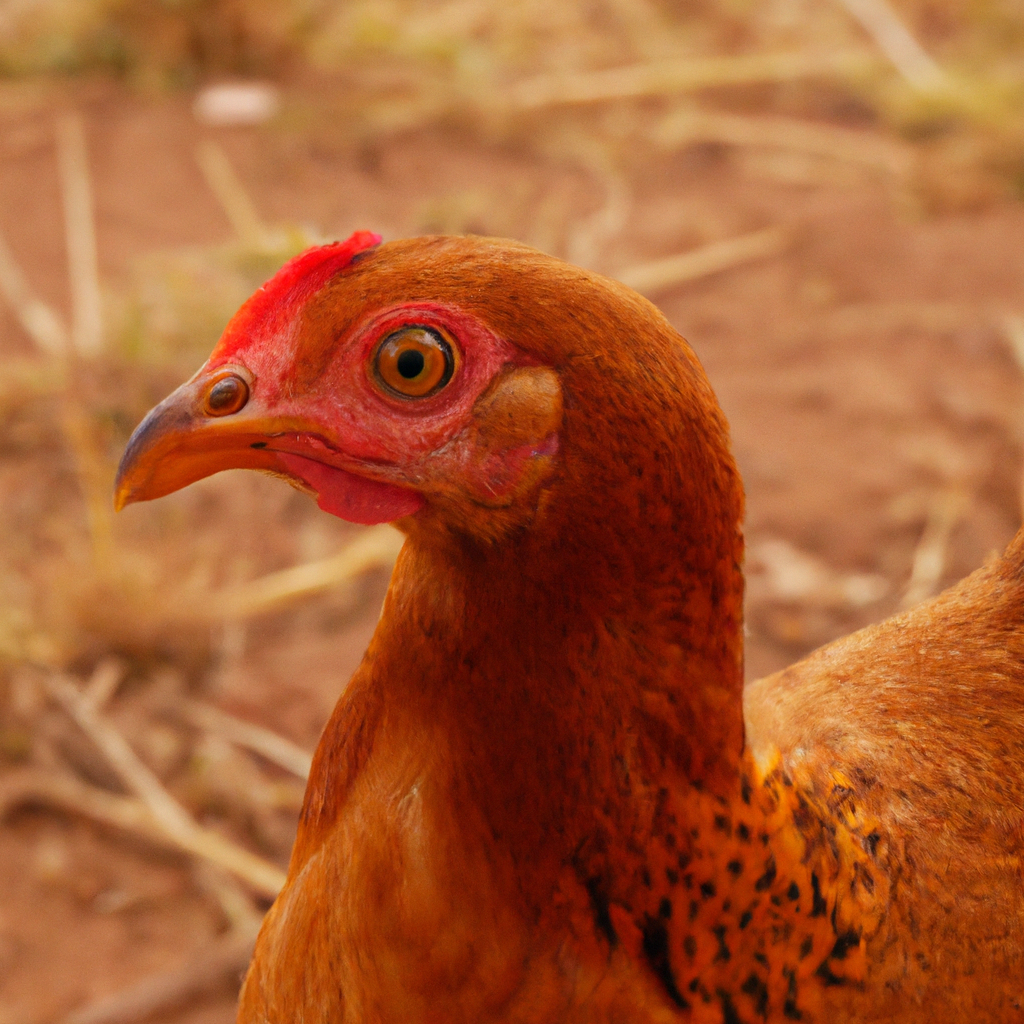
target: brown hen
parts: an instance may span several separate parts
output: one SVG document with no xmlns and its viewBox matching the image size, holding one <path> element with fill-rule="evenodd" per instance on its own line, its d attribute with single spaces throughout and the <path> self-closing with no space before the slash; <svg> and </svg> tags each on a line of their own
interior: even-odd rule
<svg viewBox="0 0 1024 1024">
<path fill-rule="evenodd" d="M 297 257 L 240 310 L 204 368 L 151 413 L 134 435 L 119 471 L 119 503 L 157 497 L 225 467 L 266 469 L 317 495 L 321 508 L 357 522 L 393 522 L 408 535 L 372 643 L 322 735 L 285 887 L 267 917 L 241 997 L 240 1022 L 474 1022 L 1004 1021 L 1024 1019 L 1024 809 L 1024 541 L 937 600 L 834 644 L 742 693 L 742 493 L 722 414 L 693 352 L 652 305 L 623 286 L 513 243 L 473 238 L 423 238 L 384 245 L 362 233 Z"/>
</svg>

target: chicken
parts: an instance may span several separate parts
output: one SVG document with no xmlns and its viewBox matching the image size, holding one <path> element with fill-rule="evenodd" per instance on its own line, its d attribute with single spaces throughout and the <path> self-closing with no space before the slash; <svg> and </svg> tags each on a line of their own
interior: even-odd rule
<svg viewBox="0 0 1024 1024">
<path fill-rule="evenodd" d="M 1024 1019 L 1024 630 L 1024 540 L 937 600 L 838 642 L 742 691 L 742 489 L 722 412 L 693 352 L 652 305 L 623 286 L 509 241 L 436 237 L 389 243 L 364 232 L 297 256 L 239 310 L 203 369 L 149 414 L 133 436 L 118 472 L 117 504 L 159 497 L 226 467 L 269 471 L 316 495 L 322 509 L 358 523 L 394 522 L 407 535 L 371 645 L 325 728 L 313 765 L 285 887 L 265 920 L 240 999 L 240 1022 L 513 1022 L 1000 1021 Z"/>
</svg>

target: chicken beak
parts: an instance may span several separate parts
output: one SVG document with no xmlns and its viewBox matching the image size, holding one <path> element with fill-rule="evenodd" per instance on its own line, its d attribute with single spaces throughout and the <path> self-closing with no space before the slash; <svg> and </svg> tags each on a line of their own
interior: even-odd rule
<svg viewBox="0 0 1024 1024">
<path fill-rule="evenodd" d="M 264 450 L 268 437 L 292 426 L 260 414 L 249 401 L 251 382 L 248 372 L 230 367 L 199 374 L 150 411 L 131 437 L 118 469 L 115 485 L 115 508 L 119 510 L 131 503 L 159 498 L 222 470 L 233 468 L 280 470 L 276 453 Z"/>
</svg>

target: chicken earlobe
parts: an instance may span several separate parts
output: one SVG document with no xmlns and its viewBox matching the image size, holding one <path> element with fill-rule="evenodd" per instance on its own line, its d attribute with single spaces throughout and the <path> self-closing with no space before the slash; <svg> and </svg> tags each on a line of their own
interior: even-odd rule
<svg viewBox="0 0 1024 1024">
<path fill-rule="evenodd" d="M 556 372 L 548 367 L 510 366 L 500 372 L 475 404 L 467 427 L 448 445 L 427 457 L 412 484 L 422 487 L 448 525 L 455 525 L 468 535 L 492 542 L 531 522 L 544 503 L 543 488 L 556 471 L 563 412 L 561 387 Z"/>
</svg>

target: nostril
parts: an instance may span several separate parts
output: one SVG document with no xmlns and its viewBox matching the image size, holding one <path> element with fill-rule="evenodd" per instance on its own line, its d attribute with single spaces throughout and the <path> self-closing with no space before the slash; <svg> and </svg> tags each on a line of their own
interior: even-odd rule
<svg viewBox="0 0 1024 1024">
<path fill-rule="evenodd" d="M 236 374 L 229 374 L 216 381 L 207 393 L 205 401 L 206 412 L 213 416 L 220 416 L 229 415 L 237 412 L 245 406 L 249 397 L 249 387 L 245 380 Z"/>
</svg>

